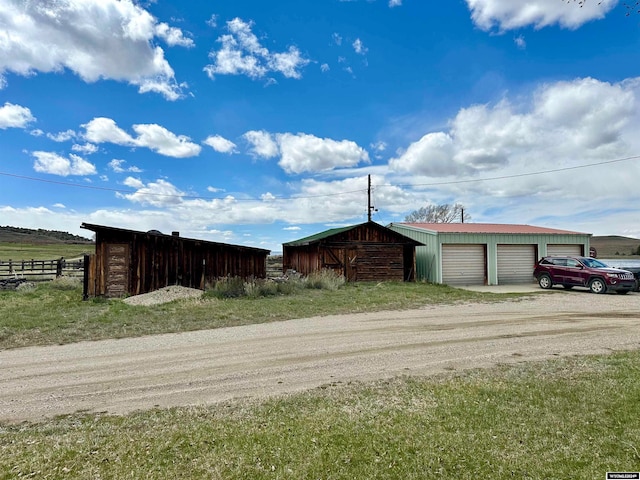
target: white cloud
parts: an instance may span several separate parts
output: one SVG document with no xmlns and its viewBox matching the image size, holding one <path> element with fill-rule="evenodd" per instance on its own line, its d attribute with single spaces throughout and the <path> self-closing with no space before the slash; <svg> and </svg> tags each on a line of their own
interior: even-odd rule
<svg viewBox="0 0 640 480">
<path fill-rule="evenodd" d="M 402 4 L 402 0 L 389 0 L 389 7 L 391 8 L 395 7 L 403 5 Z"/>
<path fill-rule="evenodd" d="M 56 134 L 47 133 L 46 136 L 50 139 L 56 142 L 65 142 L 74 139 L 76 136 L 76 132 L 70 129 L 63 132 L 60 132 Z"/>
<path fill-rule="evenodd" d="M 575 209 L 575 200 L 586 201 L 595 197 L 603 205 L 613 204 L 620 191 L 634 191 L 634 181 L 640 174 L 640 164 L 624 162 L 624 175 L 619 167 L 606 165 L 608 161 L 635 156 L 640 145 L 634 126 L 638 123 L 637 100 L 640 90 L 640 79 L 614 84 L 586 78 L 543 85 L 532 94 L 527 103 L 517 104 L 506 99 L 495 105 L 476 105 L 461 110 L 451 121 L 449 131 L 429 132 L 389 162 L 390 169 L 409 175 L 404 179 L 410 183 L 439 186 L 444 201 L 468 199 L 469 204 L 476 203 L 474 199 L 482 198 L 485 208 L 506 209 L 509 202 L 521 198 L 536 204 L 536 210 L 559 213 L 566 209 Z M 569 168 L 567 172 L 540 175 L 536 172 L 552 171 Z M 605 167 L 580 168 L 585 165 L 605 162 Z M 527 217 L 520 211 L 511 221 Z M 480 178 L 497 178 L 491 181 L 472 181 Z M 553 201 L 562 197 L 562 202 Z"/>
<path fill-rule="evenodd" d="M 173 185 L 165 180 L 159 179 L 155 182 L 151 182 L 145 185 L 138 179 L 129 177 L 125 180 L 124 184 L 130 187 L 137 189 L 136 192 L 129 194 L 117 193 L 117 197 L 124 198 L 134 203 L 158 207 L 174 206 L 183 202 L 181 197 L 185 194 Z"/>
<path fill-rule="evenodd" d="M 135 166 L 125 167 L 126 161 L 121 159 L 112 159 L 108 164 L 109 168 L 116 173 L 120 173 L 129 172 L 138 173 L 142 171 L 141 169 Z"/>
<path fill-rule="evenodd" d="M 195 46 L 195 45 L 192 39 L 184 36 L 183 32 L 179 28 L 171 27 L 165 23 L 161 23 L 156 25 L 155 31 L 156 35 L 162 38 L 166 41 L 168 45 L 173 46 L 180 46 L 190 48 Z"/>
<path fill-rule="evenodd" d="M 338 46 L 340 46 L 342 43 L 342 36 L 339 34 L 334 32 L 332 35 L 332 43 L 333 43 Z"/>
<path fill-rule="evenodd" d="M 139 147 L 145 147 L 162 155 L 178 158 L 183 158 L 200 155 L 201 147 L 191 141 L 189 137 L 175 134 L 163 127 L 155 124 L 141 124 L 133 125 L 133 129 L 138 136 L 135 138 L 119 127 L 113 119 L 98 117 L 81 126 L 85 129 L 84 138 L 93 143 L 111 143 L 124 146 Z"/>
<path fill-rule="evenodd" d="M 299 174 L 305 172 L 317 172 L 331 170 L 335 168 L 356 166 L 361 162 L 369 162 L 368 152 L 354 142 L 346 140 L 338 141 L 326 138 L 319 138 L 313 135 L 301 134 L 294 135 L 289 133 L 276 135 L 281 153 L 279 164 L 284 171 L 291 174 Z"/>
<path fill-rule="evenodd" d="M 526 42 L 523 35 L 519 35 L 514 38 L 514 42 L 519 49 L 525 49 L 526 47 Z"/>
<path fill-rule="evenodd" d="M 265 131 L 248 131 L 242 136 L 251 146 L 250 153 L 256 157 L 268 158 L 272 158 L 278 155 L 279 151 L 278 145 L 271 134 Z"/>
<path fill-rule="evenodd" d="M 321 71 L 324 73 L 328 72 L 330 70 L 330 66 L 326 63 L 322 63 L 320 67 Z"/>
<path fill-rule="evenodd" d="M 36 119 L 32 114 L 29 108 L 7 102 L 0 109 L 0 129 L 15 128 L 25 128 L 30 123 L 34 122 Z M 1 20 L 1 13 L 0 18 Z"/>
<path fill-rule="evenodd" d="M 535 0 L 531 1 L 497 0 L 465 0 L 471 12 L 474 23 L 483 30 L 497 29 L 501 31 L 511 30 L 529 26 L 541 28 L 556 24 L 566 28 L 574 29 L 590 21 L 603 18 L 618 2 L 616 0 L 586 1 L 581 3 L 556 0 Z"/>
<path fill-rule="evenodd" d="M 93 175 L 97 173 L 95 166 L 77 155 L 73 154 L 66 158 L 51 152 L 35 151 L 31 153 L 36 159 L 34 163 L 34 170 L 38 172 L 62 176 L 76 176 Z"/>
<path fill-rule="evenodd" d="M 83 154 L 88 155 L 96 153 L 98 151 L 98 147 L 95 145 L 90 143 L 86 143 L 82 145 L 80 144 L 76 144 L 72 145 L 72 150 Z"/>
<path fill-rule="evenodd" d="M 141 93 L 152 91 L 160 93 L 170 100 L 176 100 L 182 95 L 181 86 L 176 83 L 173 70 L 164 56 L 164 51 L 157 44 L 157 38 L 162 38 L 170 45 L 191 46 L 190 40 L 184 37 L 180 30 L 157 21 L 152 15 L 132 0 L 69 0 L 61 1 L 47 0 L 28 2 L 20 0 L 0 0 L 0 23 L 3 27 L 4 41 L 0 43 L 0 79 L 3 73 L 10 72 L 25 76 L 41 73 L 61 72 L 67 68 L 89 83 L 104 79 L 123 81 L 139 87 Z"/>
<path fill-rule="evenodd" d="M 203 143 L 209 146 L 219 153 L 226 153 L 228 154 L 237 153 L 236 144 L 225 138 L 219 135 L 214 135 L 206 138 Z"/>
<path fill-rule="evenodd" d="M 250 153 L 257 157 L 266 158 L 281 157 L 278 163 L 283 170 L 290 174 L 299 174 L 305 172 L 323 172 L 338 168 L 352 167 L 362 162 L 368 163 L 370 159 L 367 151 L 359 146 L 354 142 L 347 140 L 338 141 L 327 138 L 321 138 L 307 134 L 273 134 L 263 131 L 250 131 L 242 135 L 251 146 Z"/>
<path fill-rule="evenodd" d="M 135 146 L 136 142 L 130 135 L 116 125 L 115 121 L 111 119 L 103 117 L 96 117 L 86 124 L 81 125 L 85 130 L 84 138 L 93 143 L 113 143 L 118 145 L 131 146 Z"/>
<path fill-rule="evenodd" d="M 182 135 L 176 135 L 165 128 L 155 124 L 140 124 L 132 126 L 134 130 L 138 135 L 136 141 L 137 145 L 146 147 L 162 155 L 178 158 L 184 158 L 200 155 L 201 147 L 191 141 L 189 137 Z"/>
<path fill-rule="evenodd" d="M 211 51 L 209 57 L 213 62 L 203 69 L 212 80 L 217 75 L 245 75 L 253 79 L 263 78 L 269 73 L 279 73 L 289 78 L 301 79 L 300 70 L 308 64 L 309 60 L 304 58 L 296 46 L 290 46 L 287 51 L 273 53 L 261 45 L 257 37 L 252 31 L 253 22 L 244 22 L 240 17 L 227 22 L 226 27 L 229 33 L 219 37 L 217 41 L 222 45 L 220 49 Z"/>
<path fill-rule="evenodd" d="M 288 227 L 284 227 L 283 230 L 286 231 L 297 231 L 301 230 L 301 227 L 297 226 L 292 226 Z"/>
<path fill-rule="evenodd" d="M 364 45 L 361 39 L 357 38 L 353 43 L 352 45 L 354 49 L 354 50 L 357 54 L 364 55 L 368 52 L 368 50 Z"/>
</svg>

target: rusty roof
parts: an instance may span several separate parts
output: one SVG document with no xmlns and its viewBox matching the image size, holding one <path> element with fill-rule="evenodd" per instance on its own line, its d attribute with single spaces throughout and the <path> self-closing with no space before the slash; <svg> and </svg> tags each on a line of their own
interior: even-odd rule
<svg viewBox="0 0 640 480">
<path fill-rule="evenodd" d="M 475 233 L 496 234 L 536 234 L 559 235 L 592 235 L 586 233 L 557 229 L 527 225 L 515 224 L 466 223 L 401 223 L 392 224 L 392 225 L 405 226 L 417 229 L 431 231 L 435 233 L 462 233 L 471 234 Z"/>
</svg>

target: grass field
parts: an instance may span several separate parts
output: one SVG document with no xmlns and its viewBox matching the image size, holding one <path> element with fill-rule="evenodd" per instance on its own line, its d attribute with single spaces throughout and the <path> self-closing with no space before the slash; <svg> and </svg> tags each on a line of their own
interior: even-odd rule
<svg viewBox="0 0 640 480">
<path fill-rule="evenodd" d="M 377 383 L 331 384 L 309 392 L 263 401 L 233 401 L 218 405 L 145 411 L 120 417 L 77 413 L 36 424 L 0 425 L 0 479 L 31 478 L 70 479 L 104 478 L 125 479 L 369 479 L 494 478 L 533 479 L 604 478 L 607 471 L 640 471 L 640 351 L 601 356 L 580 357 L 447 374 L 429 378 L 407 377 Z M 349 284 L 335 291 L 309 289 L 285 296 L 221 299 L 212 296 L 150 307 L 132 307 L 120 300 L 83 300 L 79 283 L 65 280 L 40 284 L 32 290 L 0 292 L 0 348 L 212 328 L 324 314 L 407 308 L 439 303 L 501 300 L 502 296 L 482 294 L 421 283 Z"/>
<path fill-rule="evenodd" d="M 95 247 L 93 244 L 70 244 L 64 243 L 42 244 L 0 242 L 0 261 L 17 260 L 53 260 L 62 257 L 69 259 L 79 257 L 85 254 L 89 254 L 94 253 Z"/>
<path fill-rule="evenodd" d="M 107 300 L 100 298 L 83 301 L 80 281 L 63 278 L 55 281 L 38 283 L 34 288 L 17 291 L 0 291 L 0 348 L 11 348 L 31 345 L 58 344 L 89 340 L 127 337 L 268 322 L 319 315 L 412 308 L 437 303 L 451 303 L 461 301 L 495 301 L 509 296 L 475 293 L 443 286 L 420 283 L 366 283 L 348 284 L 338 290 L 304 289 L 289 295 L 275 295 L 259 298 L 239 298 L 221 299 L 208 294 L 202 299 L 186 300 L 148 307 L 131 306 L 119 299 Z"/>
<path fill-rule="evenodd" d="M 447 374 L 429 378 L 404 378 L 369 384 L 331 385 L 301 394 L 260 402 L 236 401 L 214 406 L 147 411 L 120 417 L 78 414 L 41 423 L 0 426 L 0 479 L 29 478 L 72 479 L 105 478 L 130 479 L 432 479 L 449 478 L 472 479 L 601 479 L 607 471 L 639 471 L 640 461 L 640 353 L 630 352 Z"/>
</svg>

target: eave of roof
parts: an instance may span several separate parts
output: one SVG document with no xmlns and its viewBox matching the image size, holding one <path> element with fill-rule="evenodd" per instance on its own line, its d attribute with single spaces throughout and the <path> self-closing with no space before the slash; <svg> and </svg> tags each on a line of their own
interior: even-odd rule
<svg viewBox="0 0 640 480">
<path fill-rule="evenodd" d="M 592 235 L 586 233 L 535 226 L 515 224 L 464 223 L 401 223 L 392 224 L 393 225 L 404 226 L 418 230 L 425 230 L 434 233 L 456 233 L 471 234 L 475 233 L 494 234 L 536 234 L 559 235 Z"/>
<path fill-rule="evenodd" d="M 231 247 L 241 250 L 248 250 L 261 252 L 265 252 L 267 255 L 270 254 L 270 250 L 253 247 L 202 240 L 164 234 L 139 231 L 114 227 L 92 224 L 86 223 L 82 223 L 80 227 L 97 233 L 102 232 L 120 232 L 130 234 L 156 236 L 160 236 L 173 238 L 189 242 L 198 242 L 207 245 L 211 245 Z"/>
</svg>

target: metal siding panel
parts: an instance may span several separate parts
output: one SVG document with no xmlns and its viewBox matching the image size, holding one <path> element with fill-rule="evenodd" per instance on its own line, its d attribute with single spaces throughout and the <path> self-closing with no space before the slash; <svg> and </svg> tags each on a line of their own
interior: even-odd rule
<svg viewBox="0 0 640 480">
<path fill-rule="evenodd" d="M 485 245 L 481 244 L 442 244 L 442 270 L 443 268 L 442 280 L 444 284 L 453 285 L 481 285 L 485 283 L 485 267 L 486 263 L 485 254 Z"/>
<path fill-rule="evenodd" d="M 517 284 L 532 283 L 534 280 L 532 273 L 535 265 L 535 245 L 518 244 L 507 245 L 503 244 L 497 246 L 497 260 L 498 284 L 502 285 L 507 284 Z"/>
<path fill-rule="evenodd" d="M 583 244 L 547 244 L 547 255 L 568 255 L 581 256 Z"/>
</svg>

